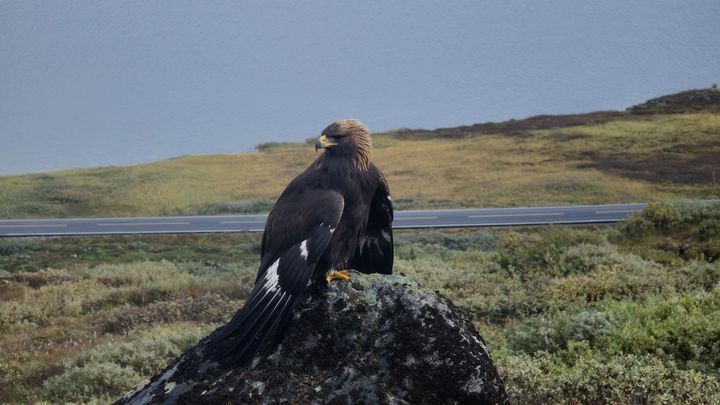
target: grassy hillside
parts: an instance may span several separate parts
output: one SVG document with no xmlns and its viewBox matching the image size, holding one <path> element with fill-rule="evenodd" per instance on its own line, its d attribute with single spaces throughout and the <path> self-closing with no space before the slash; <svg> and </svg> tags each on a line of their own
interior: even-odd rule
<svg viewBox="0 0 720 405">
<path fill-rule="evenodd" d="M 720 397 L 720 206 L 672 205 L 652 205 L 643 215 L 615 227 L 552 227 L 506 230 L 408 231 L 396 232 L 396 271 L 419 281 L 424 288 L 440 291 L 466 312 L 484 336 L 515 403 L 718 403 Z M 85 238 L 0 239 L 0 287 L 0 402 L 109 402 L 164 367 L 174 357 L 228 319 L 247 296 L 254 277 L 259 249 L 259 235 L 159 235 Z"/>
<path fill-rule="evenodd" d="M 717 111 L 716 89 L 669 96 L 646 103 L 649 107 L 636 106 L 642 113 L 606 112 L 566 116 L 543 116 L 520 120 L 430 131 L 402 130 L 375 135 L 376 150 L 373 159 L 387 175 L 395 201 L 399 209 L 416 208 L 481 206 L 485 207 L 653 201 L 677 198 L 717 198 L 720 188 L 713 185 L 713 171 L 720 184 L 720 115 Z M 310 145 L 284 144 L 278 146 L 265 145 L 262 152 L 231 155 L 192 156 L 143 165 L 76 170 L 30 175 L 0 177 L 0 218 L 98 216 L 121 216 L 236 213 L 267 211 L 284 186 L 318 156 Z"/>
</svg>

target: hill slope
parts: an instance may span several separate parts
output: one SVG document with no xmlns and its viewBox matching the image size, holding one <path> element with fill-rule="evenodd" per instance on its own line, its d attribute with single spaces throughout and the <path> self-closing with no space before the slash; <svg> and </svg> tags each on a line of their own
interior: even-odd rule
<svg viewBox="0 0 720 405">
<path fill-rule="evenodd" d="M 628 110 L 571 115 L 530 117 L 526 119 L 433 130 L 401 130 L 375 135 L 376 150 L 372 159 L 386 172 L 398 209 L 416 208 L 482 206 L 516 206 L 647 201 L 677 198 L 712 198 L 718 196 L 718 188 L 713 185 L 713 172 L 720 183 L 720 98 L 716 89 L 690 91 L 654 99 Z M 201 214 L 266 211 L 288 182 L 316 158 L 316 152 L 308 145 L 291 144 L 264 148 L 261 152 L 230 155 L 193 156 L 135 166 L 72 170 L 41 174 L 0 177 L 0 218 Z"/>
</svg>

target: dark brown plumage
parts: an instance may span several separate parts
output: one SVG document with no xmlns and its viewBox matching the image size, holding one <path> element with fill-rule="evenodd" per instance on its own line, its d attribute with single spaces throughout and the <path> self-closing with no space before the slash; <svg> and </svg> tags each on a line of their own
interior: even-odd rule
<svg viewBox="0 0 720 405">
<path fill-rule="evenodd" d="M 327 274 L 335 270 L 352 269 L 366 273 L 377 272 L 387 274 L 392 273 L 393 253 L 392 223 L 393 211 L 387 183 L 382 173 L 369 159 L 372 148 L 371 137 L 366 127 L 358 121 L 350 119 L 336 122 L 324 129 L 316 144 L 316 149 L 325 149 L 324 153 L 301 174 L 289 183 L 270 212 L 262 239 L 261 260 L 254 288 L 244 306 L 227 325 L 211 337 L 211 352 L 218 361 L 227 364 L 243 364 L 251 359 L 269 336 L 281 334 L 297 305 L 302 302 L 305 290 L 311 279 L 323 284 Z"/>
</svg>

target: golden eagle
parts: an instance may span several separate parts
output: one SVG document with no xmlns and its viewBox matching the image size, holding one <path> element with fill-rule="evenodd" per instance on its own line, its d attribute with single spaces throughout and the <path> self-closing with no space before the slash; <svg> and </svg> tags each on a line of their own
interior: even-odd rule
<svg viewBox="0 0 720 405">
<path fill-rule="evenodd" d="M 372 148 L 372 142 L 368 129 L 355 119 L 337 121 L 325 128 L 315 144 L 316 149 L 325 150 L 305 171 L 290 182 L 273 207 L 267 219 L 261 245 L 261 260 L 254 287 L 244 306 L 225 327 L 217 331 L 210 339 L 211 354 L 223 364 L 244 364 L 252 358 L 270 335 L 280 336 L 291 317 L 296 306 L 303 301 L 305 290 L 312 277 L 318 283 L 326 283 L 335 278 L 346 279 L 350 277 L 348 268 L 365 273 L 391 274 L 393 262 L 393 239 L 391 225 L 393 218 L 393 210 L 387 183 L 382 173 L 369 159 Z"/>
</svg>

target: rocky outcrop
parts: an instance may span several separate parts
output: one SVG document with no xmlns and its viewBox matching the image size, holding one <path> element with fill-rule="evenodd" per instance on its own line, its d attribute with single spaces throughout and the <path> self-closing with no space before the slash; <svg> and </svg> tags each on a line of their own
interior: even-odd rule
<svg viewBox="0 0 720 405">
<path fill-rule="evenodd" d="M 246 403 L 271 404 L 279 403 L 394 404 L 461 404 L 502 403 L 507 402 L 503 384 L 493 365 L 485 344 L 473 326 L 450 301 L 437 294 L 420 289 L 417 284 L 402 276 L 357 275 L 349 282 L 334 282 L 327 288 L 313 287 L 280 344 L 267 349 L 265 355 L 257 355 L 249 366 L 238 368 L 223 368 L 207 359 L 204 353 L 207 338 L 187 351 L 143 388 L 123 398 L 119 403 L 128 404 L 168 403 L 205 404 Z"/>
</svg>

